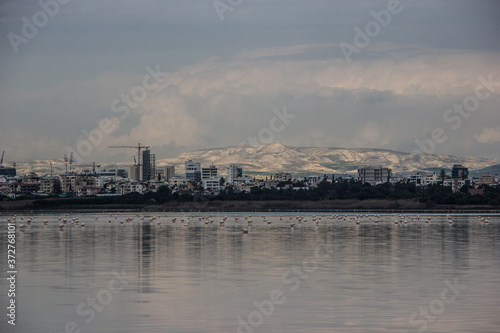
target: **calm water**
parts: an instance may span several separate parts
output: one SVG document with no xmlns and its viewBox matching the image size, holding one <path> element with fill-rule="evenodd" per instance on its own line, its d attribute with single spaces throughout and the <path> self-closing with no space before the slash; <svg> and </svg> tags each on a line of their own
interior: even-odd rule
<svg viewBox="0 0 500 333">
<path fill-rule="evenodd" d="M 211 217 L 207 215 L 161 215 L 153 221 L 150 216 L 97 214 L 79 215 L 79 224 L 71 225 L 75 215 L 36 215 L 31 225 L 17 217 L 16 260 L 18 273 L 16 283 L 17 323 L 15 327 L 7 324 L 7 237 L 6 216 L 0 216 L 1 247 L 0 270 L 1 332 L 141 332 L 458 332 L 500 332 L 500 216 L 490 216 L 486 225 L 475 215 L 452 216 L 453 224 L 449 223 L 446 215 L 434 215 L 426 224 L 427 216 L 409 215 L 401 218 L 405 223 L 393 224 L 400 219 L 395 215 L 363 216 L 357 225 L 355 215 L 340 219 L 327 215 L 303 215 L 301 222 L 293 215 L 252 214 L 248 234 L 242 234 L 241 229 L 247 227 L 247 214 L 228 214 L 224 226 L 219 224 L 225 215 Z M 59 230 L 63 219 L 67 220 L 66 226 Z"/>
</svg>

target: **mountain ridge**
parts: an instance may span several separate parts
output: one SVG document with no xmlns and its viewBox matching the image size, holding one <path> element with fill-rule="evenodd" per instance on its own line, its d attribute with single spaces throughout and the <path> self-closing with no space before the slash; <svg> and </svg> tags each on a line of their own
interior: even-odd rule
<svg viewBox="0 0 500 333">
<path fill-rule="evenodd" d="M 214 164 L 220 169 L 224 168 L 230 163 L 237 163 L 241 165 L 245 173 L 270 173 L 283 171 L 298 174 L 307 174 L 356 173 L 359 167 L 389 167 L 396 173 L 424 172 L 429 168 L 443 168 L 450 169 L 453 164 L 463 164 L 473 170 L 485 168 L 499 163 L 499 160 L 474 157 L 460 157 L 444 154 L 418 154 L 378 148 L 297 147 L 284 145 L 279 143 L 273 143 L 257 146 L 244 145 L 207 149 L 202 149 L 183 153 L 174 158 L 162 159 L 157 161 L 157 165 L 174 165 L 178 166 L 177 172 L 182 173 L 184 161 L 191 159 L 202 164 L 202 167 Z"/>
<path fill-rule="evenodd" d="M 388 149 L 372 148 L 303 147 L 287 146 L 279 143 L 271 143 L 258 146 L 244 145 L 202 149 L 182 153 L 176 157 L 156 160 L 156 166 L 175 165 L 177 174 L 182 174 L 184 170 L 184 162 L 191 159 L 196 162 L 200 162 L 203 168 L 213 164 L 219 168 L 219 174 L 225 174 L 227 166 L 231 163 L 240 164 L 246 174 L 270 174 L 278 172 L 289 172 L 296 175 L 331 174 L 355 174 L 360 167 L 390 167 L 394 173 L 405 174 L 416 172 L 429 173 L 428 169 L 442 168 L 450 170 L 453 164 L 462 164 L 472 170 L 486 170 L 500 164 L 500 160 L 475 157 L 459 157 L 446 154 L 431 154 L 402 152 Z M 54 174 L 65 172 L 64 160 L 37 160 L 32 162 L 18 162 L 18 174 L 28 173 L 32 171 L 43 174 L 50 172 L 50 162 L 52 162 Z M 127 168 L 133 163 L 127 162 L 120 162 L 116 163 L 101 163 L 103 168 Z M 83 169 L 74 164 L 73 169 Z"/>
</svg>

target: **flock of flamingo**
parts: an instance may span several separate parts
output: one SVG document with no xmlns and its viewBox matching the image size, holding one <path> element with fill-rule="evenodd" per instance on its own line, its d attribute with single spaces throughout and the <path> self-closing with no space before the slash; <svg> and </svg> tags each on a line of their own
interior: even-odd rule
<svg viewBox="0 0 500 333">
<path fill-rule="evenodd" d="M 183 214 L 179 217 L 166 216 L 146 216 L 137 214 L 135 217 L 128 217 L 110 214 L 107 219 L 109 224 L 114 222 L 119 224 L 132 223 L 136 218 L 142 222 L 155 223 L 159 225 L 162 223 L 170 223 L 174 224 L 178 221 L 186 227 L 198 220 L 198 224 L 213 225 L 217 220 L 219 226 L 221 227 L 230 222 L 234 224 L 243 223 L 245 227 L 241 229 L 242 234 L 247 234 L 252 223 L 272 224 L 272 216 L 263 215 L 260 217 L 255 215 L 227 216 L 221 216 L 209 215 L 203 216 L 187 215 Z M 288 224 L 293 229 L 298 224 L 305 224 L 311 221 L 313 225 L 319 226 L 320 222 L 337 221 L 359 225 L 370 223 L 377 224 L 380 222 L 390 222 L 394 224 L 422 223 L 429 224 L 433 217 L 429 216 L 397 214 L 398 215 L 387 215 L 382 218 L 380 215 L 364 215 L 360 214 L 356 215 L 336 214 L 321 214 L 319 215 L 289 215 L 285 216 L 279 215 L 279 225 Z M 64 230 L 66 226 L 81 227 L 85 227 L 85 223 L 77 216 L 70 219 L 68 214 L 57 218 L 60 232 Z M 15 223 L 20 222 L 18 230 L 23 231 L 39 218 L 32 216 L 28 217 L 15 215 L 7 220 L 8 223 Z M 482 224 L 487 225 L 490 221 L 490 217 L 477 216 L 477 221 Z M 451 215 L 445 217 L 450 225 L 454 223 Z M 102 216 L 91 216 L 95 222 L 104 217 Z M 43 218 L 43 213 L 41 218 L 44 225 L 48 225 L 49 220 Z"/>
</svg>

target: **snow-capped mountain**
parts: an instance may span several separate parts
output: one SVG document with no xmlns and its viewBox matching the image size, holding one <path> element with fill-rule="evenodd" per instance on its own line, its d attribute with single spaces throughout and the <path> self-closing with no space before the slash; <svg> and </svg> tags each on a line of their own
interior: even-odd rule
<svg viewBox="0 0 500 333">
<path fill-rule="evenodd" d="M 359 167 L 390 167 L 394 173 L 407 173 L 421 171 L 438 170 L 442 168 L 449 169 L 455 164 L 462 164 L 472 171 L 481 169 L 500 164 L 500 160 L 472 157 L 459 157 L 443 154 L 436 155 L 424 154 L 415 154 L 381 149 L 355 148 L 296 147 L 288 146 L 278 143 L 256 146 L 236 146 L 193 151 L 184 153 L 175 158 L 157 159 L 156 166 L 176 165 L 176 173 L 180 174 L 184 173 L 184 162 L 190 160 L 201 163 L 202 167 L 207 167 L 213 164 L 218 167 L 220 174 L 225 174 L 227 166 L 231 163 L 240 164 L 245 173 L 259 173 L 268 174 L 282 171 L 291 173 L 295 175 L 356 173 Z M 50 170 L 50 160 L 37 160 L 30 162 L 18 162 L 17 167 L 18 174 L 24 174 L 32 171 L 41 174 L 48 174 Z M 53 173 L 57 174 L 65 171 L 65 165 L 63 160 L 52 161 Z M 102 165 L 103 168 L 117 167 L 122 168 L 128 168 L 131 163 L 121 162 L 110 165 Z M 73 166 L 73 169 L 81 170 L 81 167 Z"/>
<path fill-rule="evenodd" d="M 380 149 L 355 148 L 292 147 L 276 143 L 257 146 L 237 146 L 193 151 L 184 153 L 175 158 L 165 159 L 157 161 L 157 165 L 175 165 L 178 173 L 184 172 L 184 161 L 191 160 L 202 163 L 202 167 L 207 167 L 212 164 L 218 167 L 223 175 L 228 164 L 233 163 L 240 164 L 245 173 L 270 173 L 282 171 L 294 174 L 329 174 L 356 173 L 359 167 L 390 167 L 394 173 L 404 173 L 442 168 L 449 169 L 455 164 L 462 164 L 472 170 L 484 168 L 498 163 L 498 160 L 473 157 L 462 158 L 443 154 L 438 155 L 422 154 L 416 154 Z"/>
</svg>

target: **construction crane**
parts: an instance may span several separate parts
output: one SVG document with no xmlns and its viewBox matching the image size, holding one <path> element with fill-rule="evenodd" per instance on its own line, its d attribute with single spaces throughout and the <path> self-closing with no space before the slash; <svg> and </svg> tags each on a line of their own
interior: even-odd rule
<svg viewBox="0 0 500 333">
<path fill-rule="evenodd" d="M 76 166 L 83 167 L 92 167 L 92 170 L 94 175 L 96 174 L 95 169 L 97 167 L 101 167 L 101 165 L 99 164 L 94 163 L 96 162 L 92 162 L 92 164 L 80 164 Z"/>
<path fill-rule="evenodd" d="M 73 161 L 74 163 L 73 158 L 73 151 L 72 153 L 71 151 L 69 160 L 68 164 L 69 163 L 70 172 L 71 174 L 72 167 Z"/>
<path fill-rule="evenodd" d="M 69 160 L 67 154 L 64 154 L 65 170 L 67 175 L 68 171 L 68 163 L 69 165 L 70 172 L 71 174 L 71 169 L 73 162 L 73 154 L 71 151 L 70 155 Z"/>
<path fill-rule="evenodd" d="M 141 146 L 141 145 L 139 142 L 137 146 L 108 146 L 108 148 L 132 148 L 137 149 L 137 157 L 138 157 L 136 166 L 141 167 L 141 162 L 140 164 L 141 158 L 141 149 L 145 149 L 147 150 L 151 147 L 147 146 Z"/>
</svg>

